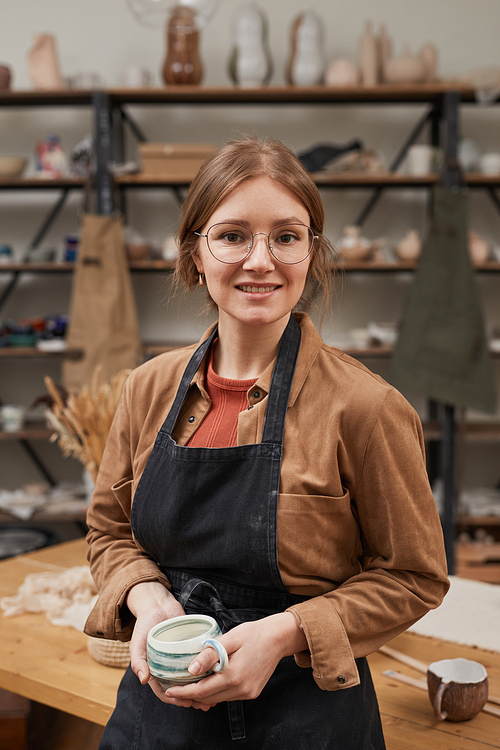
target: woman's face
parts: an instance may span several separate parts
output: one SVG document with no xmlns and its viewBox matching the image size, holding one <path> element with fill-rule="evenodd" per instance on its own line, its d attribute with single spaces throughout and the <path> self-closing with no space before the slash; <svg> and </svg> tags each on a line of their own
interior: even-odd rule
<svg viewBox="0 0 500 750">
<path fill-rule="evenodd" d="M 310 256 L 296 264 L 288 265 L 278 261 L 270 254 L 266 235 L 258 234 L 254 239 L 252 251 L 243 261 L 232 264 L 226 264 L 216 259 L 209 251 L 206 238 L 201 237 L 193 257 L 199 273 L 205 274 L 208 291 L 219 309 L 219 322 L 232 320 L 251 326 L 261 326 L 285 321 L 303 293 L 310 262 Z M 247 227 L 252 233 L 263 232 L 267 234 L 281 225 L 299 223 L 310 226 L 309 215 L 303 203 L 287 188 L 280 183 L 268 177 L 257 177 L 245 181 L 233 190 L 220 204 L 200 231 L 204 233 L 215 224 L 226 222 L 237 223 Z"/>
</svg>

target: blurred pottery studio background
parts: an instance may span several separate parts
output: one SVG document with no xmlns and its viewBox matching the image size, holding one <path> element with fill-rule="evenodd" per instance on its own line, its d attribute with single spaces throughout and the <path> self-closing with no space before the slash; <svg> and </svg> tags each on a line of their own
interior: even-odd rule
<svg viewBox="0 0 500 750">
<path fill-rule="evenodd" d="M 317 322 L 326 341 L 357 358 L 401 390 L 418 411 L 424 425 L 429 475 L 444 527 L 450 575 L 500 585 L 500 301 L 500 4 L 495 0 L 273 0 L 269 2 L 237 0 L 109 0 L 0 2 L 0 559 L 84 536 L 86 510 L 106 436 L 127 371 L 164 350 L 197 341 L 213 318 L 199 312 L 204 301 L 200 290 L 183 298 L 173 292 L 179 206 L 202 160 L 222 143 L 246 134 L 277 138 L 298 154 L 320 188 L 326 211 L 326 232 L 337 252 L 330 310 L 321 322 L 314 289 L 304 306 Z M 436 241 L 445 211 L 451 230 Z"/>
</svg>

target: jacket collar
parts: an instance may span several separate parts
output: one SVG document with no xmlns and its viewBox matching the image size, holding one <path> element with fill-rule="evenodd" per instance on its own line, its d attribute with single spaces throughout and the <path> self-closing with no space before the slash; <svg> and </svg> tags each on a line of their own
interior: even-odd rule
<svg viewBox="0 0 500 750">
<path fill-rule="evenodd" d="M 301 328 L 302 336 L 289 401 L 289 407 L 293 406 L 297 398 L 320 349 L 323 343 L 309 316 L 302 312 L 294 312 L 294 316 Z M 253 387 L 257 387 L 263 393 L 268 394 L 270 387 L 274 363 L 274 359 L 258 379 Z M 198 387 L 201 392 L 205 393 L 204 383 L 206 356 L 205 356 L 198 370 L 193 378 L 192 383 Z M 210 336 L 217 324 L 213 323 L 205 332 L 199 342 L 200 344 Z"/>
</svg>

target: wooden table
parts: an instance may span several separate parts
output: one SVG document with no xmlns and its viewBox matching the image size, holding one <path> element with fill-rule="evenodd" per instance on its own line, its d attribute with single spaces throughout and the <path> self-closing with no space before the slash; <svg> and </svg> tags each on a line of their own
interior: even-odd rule
<svg viewBox="0 0 500 750">
<path fill-rule="evenodd" d="M 13 618 L 0 617 L 0 687 L 101 725 L 105 724 L 115 704 L 116 692 L 123 670 L 104 666 L 94 661 L 87 653 L 86 636 L 68 627 L 53 627 L 41 614 L 26 614 Z M 423 674 L 378 652 L 368 657 L 379 700 L 388 750 L 483 750 L 500 747 L 500 718 L 483 712 L 471 721 L 459 723 L 440 722 L 435 719 L 426 692 L 399 682 L 382 674 L 388 669 L 420 679 Z M 28 573 L 47 570 L 56 570 L 85 563 L 85 540 L 77 540 L 0 562 L 0 596 L 13 595 Z M 460 656 L 482 662 L 488 671 L 491 695 L 500 695 L 500 653 L 493 653 L 407 633 L 393 640 L 389 646 L 428 664 L 435 660 Z"/>
</svg>

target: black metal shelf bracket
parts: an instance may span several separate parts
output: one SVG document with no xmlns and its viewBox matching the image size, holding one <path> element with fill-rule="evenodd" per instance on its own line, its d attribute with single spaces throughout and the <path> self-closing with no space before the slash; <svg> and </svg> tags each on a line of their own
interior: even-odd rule
<svg viewBox="0 0 500 750">
<path fill-rule="evenodd" d="M 435 128 L 434 123 L 439 116 L 439 112 L 435 105 L 427 110 L 417 123 L 403 144 L 395 157 L 389 167 L 389 172 L 395 173 L 403 161 L 407 154 L 408 150 L 415 142 L 429 121 L 433 124 L 432 137 L 434 137 Z M 362 226 L 381 197 L 385 189 L 384 187 L 377 187 L 372 195 L 356 219 L 353 223 L 357 226 Z"/>
</svg>

